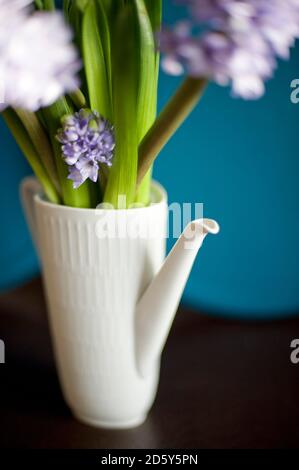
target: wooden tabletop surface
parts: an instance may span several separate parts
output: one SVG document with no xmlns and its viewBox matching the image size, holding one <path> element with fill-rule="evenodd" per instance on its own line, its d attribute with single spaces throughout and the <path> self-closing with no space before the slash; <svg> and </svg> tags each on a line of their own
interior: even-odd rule
<svg viewBox="0 0 299 470">
<path fill-rule="evenodd" d="M 93 428 L 77 422 L 71 415 L 63 400 L 54 366 L 41 283 L 38 279 L 16 291 L 0 296 L 0 338 L 5 341 L 6 363 L 0 365 L 0 448 L 104 448 L 108 449 L 159 448 L 299 448 L 299 366 L 290 362 L 290 343 L 293 338 L 299 338 L 299 318 L 272 322 L 242 322 L 209 317 L 181 307 L 163 355 L 160 384 L 157 398 L 147 421 L 140 428 L 124 431 L 110 431 Z"/>
</svg>

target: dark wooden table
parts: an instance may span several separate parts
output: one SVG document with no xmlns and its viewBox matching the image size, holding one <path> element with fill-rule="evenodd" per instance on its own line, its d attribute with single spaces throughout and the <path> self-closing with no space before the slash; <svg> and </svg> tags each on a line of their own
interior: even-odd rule
<svg viewBox="0 0 299 470">
<path fill-rule="evenodd" d="M 234 321 L 212 318 L 181 307 L 163 357 L 160 384 L 157 399 L 146 423 L 138 428 L 126 431 L 106 431 L 86 426 L 73 419 L 63 400 L 54 367 L 41 283 L 37 280 L 20 289 L 0 297 L 0 336 L 6 343 L 6 364 L 0 364 L 0 448 L 211 448 L 299 448 L 299 365 L 290 363 L 290 343 L 293 338 L 299 338 L 299 319 L 259 323 Z"/>
</svg>

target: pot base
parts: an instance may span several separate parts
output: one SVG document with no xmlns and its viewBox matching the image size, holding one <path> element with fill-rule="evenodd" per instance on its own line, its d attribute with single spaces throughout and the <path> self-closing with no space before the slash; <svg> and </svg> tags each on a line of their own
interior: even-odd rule
<svg viewBox="0 0 299 470">
<path fill-rule="evenodd" d="M 112 421 L 98 420 L 91 417 L 85 416 L 79 414 L 75 411 L 73 411 L 74 416 L 80 421 L 85 424 L 95 427 L 109 429 L 116 429 L 114 430 L 127 429 L 137 427 L 141 425 L 146 421 L 147 415 L 140 415 L 129 420 L 123 421 Z"/>
</svg>

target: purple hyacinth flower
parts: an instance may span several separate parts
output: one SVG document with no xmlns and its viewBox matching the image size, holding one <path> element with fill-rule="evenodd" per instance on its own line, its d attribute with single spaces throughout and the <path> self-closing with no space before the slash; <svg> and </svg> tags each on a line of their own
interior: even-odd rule
<svg viewBox="0 0 299 470">
<path fill-rule="evenodd" d="M 98 178 L 99 165 L 96 161 L 86 158 L 80 158 L 76 164 L 70 167 L 68 178 L 73 181 L 73 186 L 75 190 L 89 178 L 91 181 L 96 182 Z"/>
<path fill-rule="evenodd" d="M 176 0 L 177 3 L 186 5 L 190 16 L 187 22 L 180 22 L 172 29 L 164 29 L 160 35 L 160 48 L 163 54 L 162 66 L 167 73 L 177 75 L 186 72 L 189 76 L 210 79 L 221 85 L 231 84 L 234 95 L 249 99 L 256 99 L 264 94 L 264 82 L 273 75 L 276 65 L 276 56 L 283 58 L 288 58 L 290 48 L 299 36 L 299 0 Z"/>
<path fill-rule="evenodd" d="M 97 181 L 101 163 L 111 167 L 114 152 L 115 144 L 113 129 L 109 122 L 99 115 L 99 113 L 85 109 L 83 109 L 71 116 L 67 116 L 63 118 L 63 127 L 58 131 L 57 138 L 61 145 L 64 160 L 69 166 L 69 172 L 68 179 L 73 180 L 73 187 L 76 189 L 88 179 L 94 182 Z"/>
</svg>

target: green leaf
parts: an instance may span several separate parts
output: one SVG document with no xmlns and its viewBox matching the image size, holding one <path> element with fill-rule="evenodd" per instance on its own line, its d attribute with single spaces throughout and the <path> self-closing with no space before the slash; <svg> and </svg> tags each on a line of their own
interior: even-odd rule
<svg viewBox="0 0 299 470">
<path fill-rule="evenodd" d="M 137 11 L 139 35 L 139 79 L 137 103 L 138 113 L 138 138 L 139 143 L 153 123 L 156 113 L 156 109 L 157 93 L 155 79 L 155 44 L 151 24 L 145 5 L 144 0 L 135 0 L 136 7 Z"/>
<path fill-rule="evenodd" d="M 154 37 L 156 44 L 156 39 L 155 39 L 157 34 L 160 30 L 161 29 L 162 17 L 162 0 L 144 0 L 145 2 L 151 23 Z M 160 54 L 158 49 L 156 46 L 156 75 L 157 81 L 158 83 L 159 70 L 159 66 Z"/>
<path fill-rule="evenodd" d="M 115 0 L 100 0 L 105 10 L 108 15 L 111 13 L 113 6 L 113 1 Z"/>
<path fill-rule="evenodd" d="M 139 47 L 140 61 L 138 103 L 138 141 L 140 143 L 155 120 L 157 109 L 157 55 L 155 45 L 155 40 L 153 32 L 153 22 L 158 23 L 157 17 L 159 16 L 159 1 L 152 1 L 150 10 L 152 17 L 150 17 L 144 0 L 135 0 L 139 26 Z M 149 199 L 152 169 L 150 169 L 144 178 L 137 192 L 136 202 L 148 205 Z"/>
<path fill-rule="evenodd" d="M 97 15 L 98 27 L 101 38 L 106 68 L 108 84 L 110 99 L 110 106 L 112 99 L 112 75 L 111 54 L 111 46 L 110 27 L 108 17 L 109 13 L 108 9 L 104 7 L 102 0 L 96 0 Z"/>
<path fill-rule="evenodd" d="M 126 0 L 116 0 L 118 1 L 112 0 L 98 0 L 101 4 L 105 12 L 108 22 L 112 29 L 116 16 L 117 18 L 118 10 L 119 12 L 121 7 L 122 9 L 124 5 Z"/>
<path fill-rule="evenodd" d="M 40 10 L 44 9 L 43 8 L 43 0 L 35 0 L 35 7 Z"/>
<path fill-rule="evenodd" d="M 144 0 L 149 16 L 154 34 L 160 30 L 162 18 L 162 0 Z"/>
<path fill-rule="evenodd" d="M 42 111 L 44 118 L 47 123 L 48 130 L 51 137 L 51 142 L 55 157 L 61 188 L 63 201 L 65 205 L 82 208 L 88 208 L 92 206 L 92 201 L 90 191 L 90 186 L 88 180 L 77 189 L 74 189 L 71 181 L 67 179 L 68 173 L 68 167 L 63 159 L 61 151 L 61 144 L 57 141 L 56 137 L 58 129 L 61 127 L 61 118 L 67 114 L 73 114 L 73 110 L 64 98 L 62 98 L 49 107 L 42 109 Z"/>
<path fill-rule="evenodd" d="M 104 197 L 104 201 L 114 205 L 114 207 L 118 207 L 118 196 L 126 196 L 126 207 L 134 202 L 136 187 L 136 182 L 138 150 L 137 107 L 138 77 L 139 72 L 138 63 L 139 59 L 136 55 L 136 41 L 138 41 L 137 22 L 135 6 L 131 2 L 125 4 L 119 11 L 115 21 L 112 42 L 112 64 L 114 115 L 114 122 L 116 142 L 116 149 L 112 167 L 110 171 L 108 182 Z"/>
<path fill-rule="evenodd" d="M 68 17 L 71 4 L 71 0 L 63 0 L 63 7 L 64 17 L 65 17 L 67 21 L 68 19 Z"/>
<path fill-rule="evenodd" d="M 82 45 L 84 61 L 89 97 L 90 105 L 93 110 L 96 110 L 107 119 L 111 120 L 112 114 L 109 79 L 105 60 L 104 47 L 99 30 L 99 27 L 97 21 L 98 10 L 96 6 L 95 0 L 90 0 L 84 14 L 82 32 Z"/>
<path fill-rule="evenodd" d="M 55 10 L 56 6 L 55 5 L 55 0 L 43 0 L 44 5 L 44 9 L 50 11 Z"/>
<path fill-rule="evenodd" d="M 34 146 L 25 128 L 15 112 L 11 109 L 6 109 L 2 114 L 5 121 L 19 147 L 31 166 L 36 176 L 42 185 L 48 200 L 53 203 L 60 203 L 60 198 L 49 176 L 46 171 Z"/>
<path fill-rule="evenodd" d="M 81 35 L 82 10 L 79 8 L 76 0 L 65 1 L 64 10 L 65 16 L 69 23 L 73 29 L 75 36 L 75 42 L 78 47 L 80 47 L 81 46 L 80 41 Z"/>
<path fill-rule="evenodd" d="M 59 184 L 57 171 L 56 167 L 53 153 L 48 137 L 43 128 L 37 116 L 32 112 L 19 109 L 15 109 L 16 114 L 22 123 L 30 138 L 33 145 L 43 164 L 55 187 L 58 193 L 60 193 L 60 188 Z"/>
<path fill-rule="evenodd" d="M 90 0 L 74 0 L 74 2 L 78 8 L 79 8 L 82 13 L 84 13 L 86 9 L 86 7 L 87 7 Z"/>
</svg>

